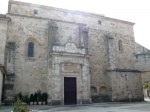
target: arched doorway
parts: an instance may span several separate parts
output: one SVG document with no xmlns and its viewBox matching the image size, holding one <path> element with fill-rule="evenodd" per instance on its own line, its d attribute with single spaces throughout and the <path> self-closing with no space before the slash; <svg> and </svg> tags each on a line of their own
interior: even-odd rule
<svg viewBox="0 0 150 112">
<path fill-rule="evenodd" d="M 144 82 L 143 86 L 143 90 L 144 100 L 146 101 L 150 101 L 150 81 L 145 81 L 147 82 Z"/>
</svg>

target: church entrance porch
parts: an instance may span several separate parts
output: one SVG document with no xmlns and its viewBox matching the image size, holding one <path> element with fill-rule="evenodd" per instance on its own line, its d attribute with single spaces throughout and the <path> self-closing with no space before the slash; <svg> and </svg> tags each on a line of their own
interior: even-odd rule
<svg viewBox="0 0 150 112">
<path fill-rule="evenodd" d="M 48 103 L 54 105 L 58 105 L 77 104 L 84 104 L 89 103 L 91 102 L 90 87 L 90 83 L 89 64 L 89 58 L 85 54 L 73 53 L 63 52 L 65 53 L 59 52 L 54 52 L 51 54 L 49 71 L 48 76 L 48 83 L 47 87 L 48 95 Z"/>
<path fill-rule="evenodd" d="M 72 104 L 76 104 L 77 102 L 77 91 L 76 82 L 76 78 L 74 77 L 64 77 L 64 103 L 65 105 Z"/>
</svg>

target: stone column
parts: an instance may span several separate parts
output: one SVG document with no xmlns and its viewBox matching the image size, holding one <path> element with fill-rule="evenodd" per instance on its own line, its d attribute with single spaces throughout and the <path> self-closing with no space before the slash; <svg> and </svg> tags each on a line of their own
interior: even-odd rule
<svg viewBox="0 0 150 112">
<path fill-rule="evenodd" d="M 79 36 L 80 40 L 79 38 L 79 43 L 80 47 L 85 48 L 85 54 L 88 54 L 88 28 L 81 26 L 83 27 L 79 27 L 79 31 L 80 31 Z"/>
<path fill-rule="evenodd" d="M 7 44 L 7 73 L 10 73 L 8 74 L 13 73 L 14 73 L 14 69 L 15 55 L 15 43 L 14 42 L 10 42 L 8 43 Z"/>
</svg>

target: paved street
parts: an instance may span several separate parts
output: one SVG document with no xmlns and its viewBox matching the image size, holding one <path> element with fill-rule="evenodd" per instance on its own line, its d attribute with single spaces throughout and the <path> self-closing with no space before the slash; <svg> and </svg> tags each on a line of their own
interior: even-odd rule
<svg viewBox="0 0 150 112">
<path fill-rule="evenodd" d="M 150 112 L 150 102 L 142 102 L 126 103 L 120 103 L 118 102 L 114 103 L 110 102 L 112 103 L 102 103 L 96 104 L 84 105 L 80 105 L 64 106 L 27 106 L 32 110 L 34 111 L 32 112 Z M 12 106 L 4 106 L 6 107 L 1 107 L 0 112 L 11 112 L 12 108 Z"/>
</svg>

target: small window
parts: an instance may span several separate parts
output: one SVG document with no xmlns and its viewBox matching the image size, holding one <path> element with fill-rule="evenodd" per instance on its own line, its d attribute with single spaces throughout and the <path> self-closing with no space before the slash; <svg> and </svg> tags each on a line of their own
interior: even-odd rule
<svg viewBox="0 0 150 112">
<path fill-rule="evenodd" d="M 98 24 L 101 25 L 101 20 L 98 20 Z"/>
<path fill-rule="evenodd" d="M 28 45 L 28 57 L 33 57 L 34 55 L 34 43 L 32 42 L 31 41 Z"/>
<path fill-rule="evenodd" d="M 34 9 L 34 14 L 38 14 L 38 10 L 36 9 Z"/>
<path fill-rule="evenodd" d="M 123 44 L 122 40 L 119 40 L 118 43 L 119 51 L 123 51 Z"/>
</svg>

